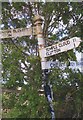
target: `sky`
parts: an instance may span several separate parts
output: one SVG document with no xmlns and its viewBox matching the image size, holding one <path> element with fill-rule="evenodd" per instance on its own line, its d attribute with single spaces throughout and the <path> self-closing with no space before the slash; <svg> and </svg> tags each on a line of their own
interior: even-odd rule
<svg viewBox="0 0 83 120">
<path fill-rule="evenodd" d="M 80 61 L 82 59 L 83 55 L 83 53 L 76 51 L 77 62 L 78 61 Z"/>
</svg>

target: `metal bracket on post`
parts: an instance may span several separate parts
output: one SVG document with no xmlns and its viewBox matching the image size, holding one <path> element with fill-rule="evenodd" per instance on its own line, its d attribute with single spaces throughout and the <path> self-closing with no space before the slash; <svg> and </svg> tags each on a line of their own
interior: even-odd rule
<svg viewBox="0 0 83 120">
<path fill-rule="evenodd" d="M 44 83 L 44 87 L 45 95 L 49 104 L 51 116 L 52 120 L 55 120 L 55 114 L 52 102 L 53 97 L 52 96 L 51 91 L 51 87 L 49 83 L 48 85 L 48 73 L 49 75 L 48 70 L 46 67 L 46 61 L 47 61 L 45 57 L 41 57 L 41 55 L 40 50 L 44 48 L 45 46 L 45 42 L 43 37 L 42 26 L 42 21 L 43 21 L 41 17 L 42 16 L 36 15 L 38 16 L 35 16 L 34 20 L 35 24 L 37 37 L 38 41 L 39 55 L 41 59 L 41 63 L 42 75 L 43 75 L 42 78 Z"/>
</svg>

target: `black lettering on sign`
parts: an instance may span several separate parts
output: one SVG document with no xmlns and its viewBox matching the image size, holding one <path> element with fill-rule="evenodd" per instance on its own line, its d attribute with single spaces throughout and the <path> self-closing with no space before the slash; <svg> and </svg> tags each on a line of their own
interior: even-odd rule
<svg viewBox="0 0 83 120">
<path fill-rule="evenodd" d="M 73 38 L 73 42 L 77 41 L 76 40 L 76 38 Z"/>
<path fill-rule="evenodd" d="M 49 53 L 49 48 L 46 48 L 46 54 L 48 57 Z"/>
<path fill-rule="evenodd" d="M 23 31 L 22 27 L 21 29 L 17 29 L 13 30 L 14 33 L 21 32 Z"/>
<path fill-rule="evenodd" d="M 54 53 L 57 53 L 61 51 L 60 49 L 56 49 L 55 51 L 54 49 Z"/>
<path fill-rule="evenodd" d="M 70 42 L 71 41 L 67 40 L 67 44 L 70 44 Z"/>
<path fill-rule="evenodd" d="M 12 35 L 11 31 L 8 31 L 7 33 L 10 38 Z"/>
<path fill-rule="evenodd" d="M 53 51 L 56 51 L 57 47 L 57 43 L 54 47 L 53 45 Z"/>
<path fill-rule="evenodd" d="M 62 44 L 60 43 L 57 45 L 60 47 L 62 47 Z"/>
<path fill-rule="evenodd" d="M 6 33 L 4 32 L 6 31 L 1 31 L 2 34 Z"/>
<path fill-rule="evenodd" d="M 5 36 L 6 33 L 7 32 L 3 31 L 1 32 L 2 36 Z"/>
<path fill-rule="evenodd" d="M 57 44 L 56 46 L 52 46 L 48 48 L 46 48 L 46 56 L 50 56 L 55 54 L 61 51 L 61 50 L 57 48 Z"/>
<path fill-rule="evenodd" d="M 15 33 L 18 31 L 15 29 L 12 31 Z"/>
<path fill-rule="evenodd" d="M 17 29 L 17 32 L 22 32 L 24 30 L 22 29 Z"/>
<path fill-rule="evenodd" d="M 67 45 L 71 43 L 69 42 L 71 41 L 67 40 L 65 41 L 64 41 L 58 44 L 59 47 L 62 47 Z"/>
<path fill-rule="evenodd" d="M 52 47 L 48 47 L 50 48 L 46 48 L 46 54 L 47 56 L 52 55 L 53 49 Z"/>
</svg>

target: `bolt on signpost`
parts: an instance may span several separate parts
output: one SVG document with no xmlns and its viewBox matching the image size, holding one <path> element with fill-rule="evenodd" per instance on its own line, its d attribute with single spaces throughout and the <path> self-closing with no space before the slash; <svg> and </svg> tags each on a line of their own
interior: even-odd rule
<svg viewBox="0 0 83 120">
<path fill-rule="evenodd" d="M 44 49 L 45 47 L 45 42 L 43 36 L 42 30 L 42 26 L 40 25 L 42 25 L 42 21 L 43 21 L 41 17 L 38 15 L 36 16 L 35 16 L 34 20 L 36 28 L 36 32 L 38 41 L 39 53 L 41 60 L 41 67 L 43 74 L 42 73 L 43 77 L 44 87 L 45 95 L 47 99 L 47 100 L 49 103 L 50 111 L 52 120 L 56 119 L 55 118 L 55 114 L 52 102 L 53 98 L 50 84 L 48 82 L 48 69 L 46 67 L 46 61 L 47 61 L 45 57 L 41 57 L 40 53 L 41 49 Z"/>
</svg>

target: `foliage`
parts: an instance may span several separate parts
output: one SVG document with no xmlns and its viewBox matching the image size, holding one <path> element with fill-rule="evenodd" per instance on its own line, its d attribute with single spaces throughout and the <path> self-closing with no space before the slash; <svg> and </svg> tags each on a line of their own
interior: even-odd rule
<svg viewBox="0 0 83 120">
<path fill-rule="evenodd" d="M 38 51 L 37 40 L 35 36 L 30 36 L 28 37 L 24 37 L 12 39 L 6 39 L 2 40 L 2 60 L 3 68 L 2 72 L 3 80 L 2 86 L 3 84 L 3 90 L 8 88 L 9 92 L 5 91 L 4 93 L 3 91 L 3 118 L 50 118 L 50 115 L 48 109 L 49 109 L 48 104 L 44 95 L 43 93 L 42 97 L 38 90 L 41 88 L 42 82 L 42 74 L 39 55 L 38 56 Z M 42 15 L 44 19 L 43 26 L 43 34 L 46 41 L 46 45 L 52 44 L 60 40 L 67 39 L 75 36 L 83 38 L 82 31 L 83 33 L 83 20 L 83 5 L 81 2 L 77 3 L 70 3 L 66 2 L 64 3 L 54 2 L 48 3 L 50 2 L 37 2 L 39 3 L 33 2 L 35 3 L 27 2 L 20 2 L 18 3 L 14 2 L 11 4 L 7 2 L 2 2 L 2 23 L 5 26 L 1 29 L 18 28 L 22 28 L 28 26 L 33 26 L 34 23 L 33 19 L 35 15 L 37 12 L 41 15 Z M 81 99 L 83 99 L 83 95 L 81 93 L 83 88 L 82 87 L 83 82 L 82 79 L 83 75 L 78 69 L 77 71 L 73 70 L 73 71 L 67 67 L 64 71 L 58 68 L 52 69 L 52 71 L 49 75 L 49 80 L 50 80 L 53 87 L 54 95 L 54 100 L 53 102 L 57 118 L 80 118 L 82 115 L 83 106 L 82 105 L 83 103 Z M 69 60 L 76 60 L 76 57 L 72 49 L 70 51 L 59 54 L 55 56 L 48 58 L 53 60 L 57 59 L 61 61 L 69 63 Z M 82 43 L 77 50 L 81 52 L 82 52 L 82 49 L 83 43 Z M 55 32 L 57 27 L 58 28 L 57 32 Z M 21 87 L 21 90 L 18 90 L 19 87 Z M 74 22 L 70 24 L 70 21 Z M 64 37 L 65 34 L 65 38 Z"/>
</svg>

